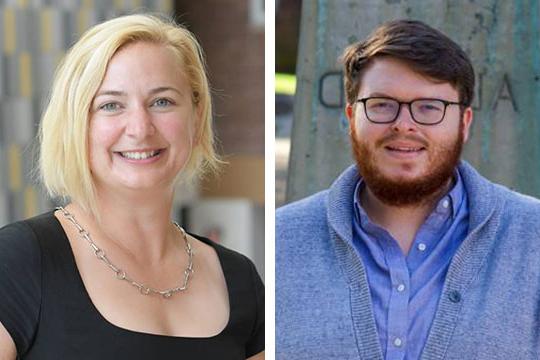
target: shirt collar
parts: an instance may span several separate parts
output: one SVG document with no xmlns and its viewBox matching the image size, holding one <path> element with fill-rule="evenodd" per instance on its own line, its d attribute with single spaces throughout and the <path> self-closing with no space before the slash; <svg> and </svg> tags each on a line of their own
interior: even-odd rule
<svg viewBox="0 0 540 360">
<path fill-rule="evenodd" d="M 453 212 L 452 217 L 456 216 L 463 199 L 464 195 L 464 188 L 462 179 L 460 174 L 457 168 L 454 172 L 454 177 L 455 181 L 454 185 L 447 195 L 450 199 L 451 204 Z"/>
</svg>

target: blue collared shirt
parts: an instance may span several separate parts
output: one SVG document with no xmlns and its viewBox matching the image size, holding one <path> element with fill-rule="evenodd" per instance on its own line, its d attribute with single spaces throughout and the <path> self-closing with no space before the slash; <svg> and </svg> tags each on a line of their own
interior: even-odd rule
<svg viewBox="0 0 540 360">
<path fill-rule="evenodd" d="M 365 184 L 360 180 L 354 193 L 353 239 L 355 246 L 365 265 L 371 294 L 375 319 L 385 360 L 408 360 L 419 359 L 428 336 L 451 259 L 467 234 L 468 228 L 468 206 L 467 195 L 458 171 L 456 169 L 454 186 L 445 196 L 440 199 L 433 211 L 419 229 L 408 254 L 404 255 L 397 241 L 384 229 L 371 221 L 359 202 L 359 195 Z"/>
</svg>

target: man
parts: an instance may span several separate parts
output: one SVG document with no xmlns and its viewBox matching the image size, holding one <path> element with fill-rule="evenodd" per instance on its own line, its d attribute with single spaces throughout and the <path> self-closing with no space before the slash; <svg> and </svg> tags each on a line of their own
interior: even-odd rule
<svg viewBox="0 0 540 360">
<path fill-rule="evenodd" d="M 396 21 L 383 24 L 363 42 L 350 46 L 343 55 L 347 104 L 345 111 L 350 125 L 350 137 L 356 164 L 344 171 L 329 189 L 276 210 L 276 353 L 278 359 L 490 359 L 539 359 L 540 338 L 540 202 L 489 182 L 466 163 L 459 160 L 463 144 L 468 138 L 473 115 L 474 72 L 469 59 L 460 46 L 438 31 L 418 21 Z"/>
</svg>

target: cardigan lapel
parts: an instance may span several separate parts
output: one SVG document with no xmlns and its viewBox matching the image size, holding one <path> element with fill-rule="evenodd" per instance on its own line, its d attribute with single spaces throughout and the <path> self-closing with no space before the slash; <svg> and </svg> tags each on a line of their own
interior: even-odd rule
<svg viewBox="0 0 540 360">
<path fill-rule="evenodd" d="M 462 305 L 467 296 L 467 291 L 473 279 L 480 270 L 490 249 L 495 241 L 495 235 L 500 222 L 500 213 L 503 208 L 504 200 L 497 192 L 494 185 L 480 175 L 468 163 L 462 162 L 458 168 L 462 176 L 469 201 L 469 229 L 468 234 L 454 256 L 450 264 L 433 322 L 422 355 L 421 360 L 427 360 L 444 359 L 455 327 L 457 323 Z"/>
<path fill-rule="evenodd" d="M 339 264 L 349 286 L 352 321 L 359 353 L 362 359 L 377 360 L 382 360 L 383 358 L 373 312 L 370 291 L 364 266 L 352 243 L 352 226 L 353 206 L 352 202 L 354 189 L 359 177 L 355 166 L 351 166 L 334 182 L 329 191 L 327 207 L 327 215 L 330 234 Z"/>
</svg>

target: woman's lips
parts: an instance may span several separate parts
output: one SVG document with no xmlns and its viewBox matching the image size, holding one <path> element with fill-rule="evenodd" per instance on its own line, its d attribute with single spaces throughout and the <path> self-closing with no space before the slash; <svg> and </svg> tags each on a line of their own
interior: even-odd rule
<svg viewBox="0 0 540 360">
<path fill-rule="evenodd" d="M 132 163 L 151 163 L 157 161 L 161 156 L 164 153 L 165 149 L 157 149 L 153 150 L 142 150 L 120 151 L 114 153 L 126 161 Z"/>
</svg>

